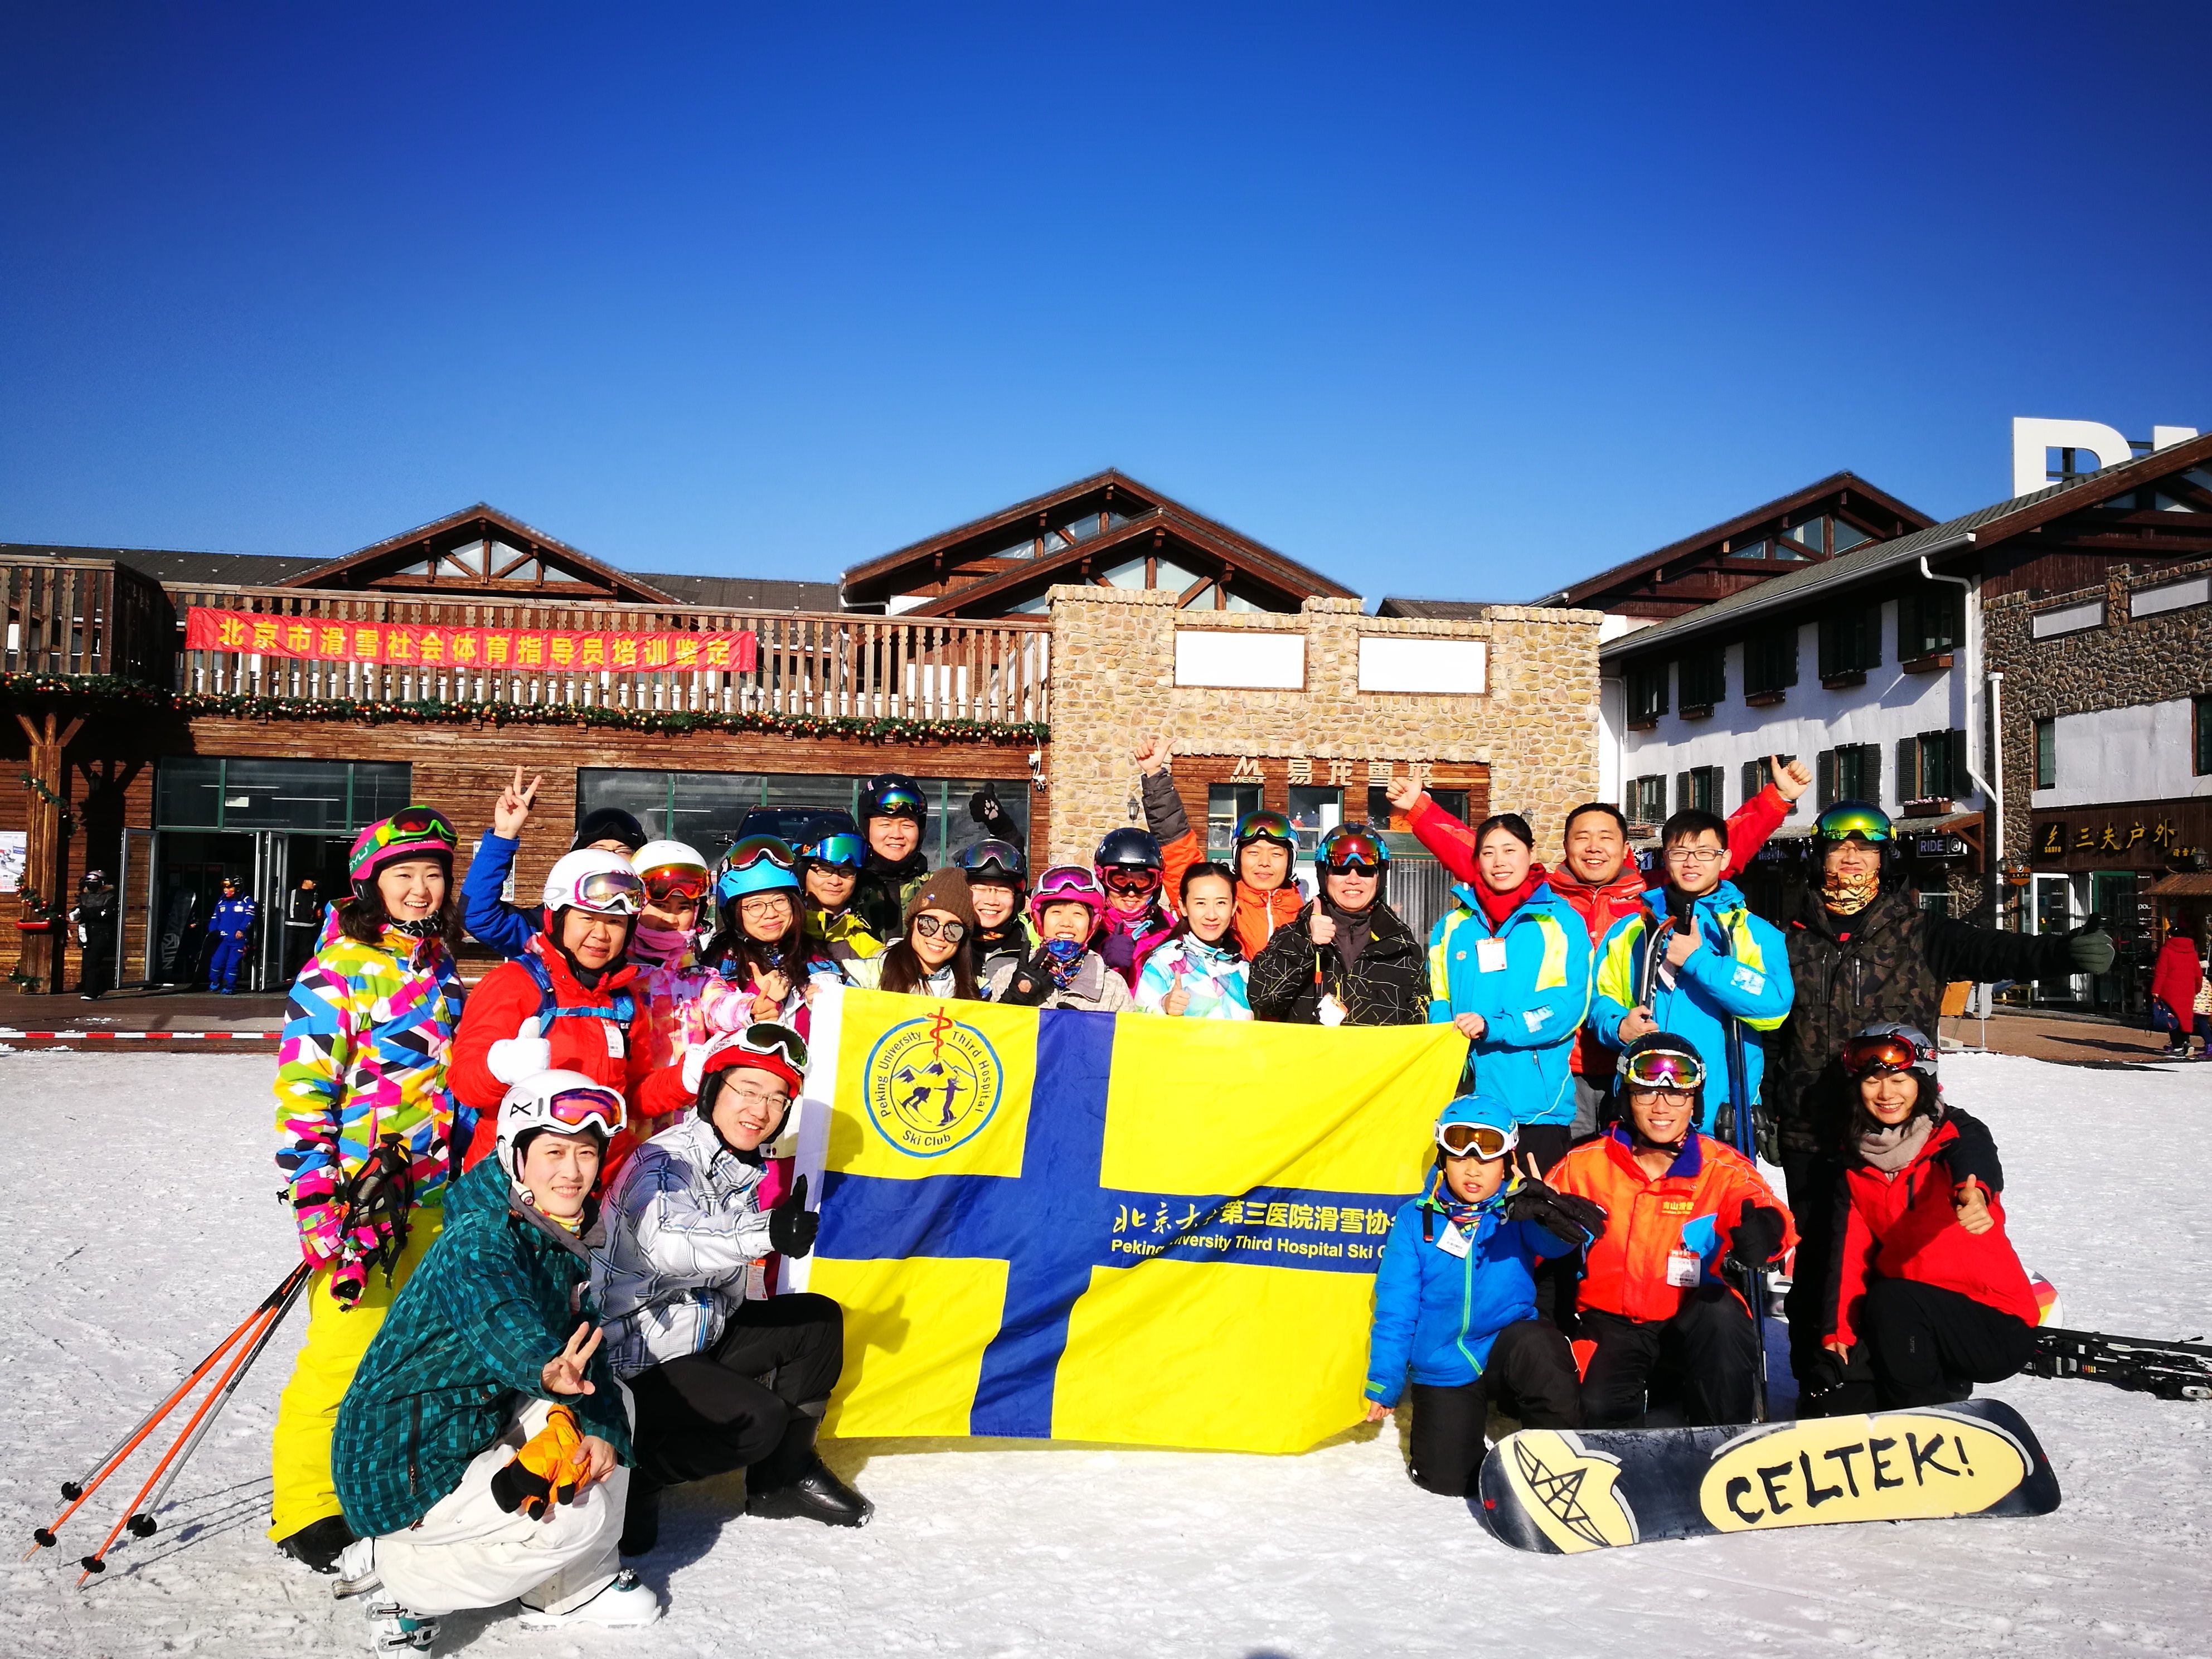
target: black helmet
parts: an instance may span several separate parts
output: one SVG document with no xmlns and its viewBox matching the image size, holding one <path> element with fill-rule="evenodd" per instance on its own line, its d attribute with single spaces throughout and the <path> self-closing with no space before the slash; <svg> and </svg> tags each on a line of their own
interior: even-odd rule
<svg viewBox="0 0 2212 1659">
<path fill-rule="evenodd" d="M 920 824 L 927 824 L 927 799 L 921 786 L 910 776 L 900 774 L 882 774 L 866 780 L 861 787 L 857 814 L 862 830 L 874 817 L 907 817 Z"/>
<path fill-rule="evenodd" d="M 1147 831 L 1133 826 L 1124 826 L 1109 831 L 1101 842 L 1094 855 L 1094 866 L 1102 872 L 1109 868 L 1161 870 L 1164 863 L 1157 840 Z"/>
<path fill-rule="evenodd" d="M 966 872 L 970 880 L 995 878 L 1021 887 L 1026 883 L 1026 858 L 1018 845 L 993 836 L 963 849 L 955 855 L 953 863 Z"/>
</svg>

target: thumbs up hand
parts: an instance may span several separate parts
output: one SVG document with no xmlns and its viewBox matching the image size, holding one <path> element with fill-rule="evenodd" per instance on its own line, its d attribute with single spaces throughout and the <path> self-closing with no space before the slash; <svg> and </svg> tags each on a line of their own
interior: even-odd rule
<svg viewBox="0 0 2212 1659">
<path fill-rule="evenodd" d="M 1978 1177 L 1970 1176 L 1954 1189 L 1954 1198 L 1955 1218 L 1959 1224 L 1971 1234 L 1978 1235 L 1990 1231 L 1996 1223 L 1988 1209 L 1985 1189 Z"/>
<path fill-rule="evenodd" d="M 1185 1013 L 1191 1000 L 1191 994 L 1184 984 L 1182 972 L 1178 969 L 1174 975 L 1170 988 L 1163 1001 L 1164 1012 L 1170 1016 L 1180 1016 Z"/>
<path fill-rule="evenodd" d="M 1324 912 L 1321 900 L 1317 898 L 1312 903 L 1309 919 L 1309 933 L 1313 943 L 1318 947 L 1332 945 L 1336 935 L 1336 925 Z"/>
</svg>

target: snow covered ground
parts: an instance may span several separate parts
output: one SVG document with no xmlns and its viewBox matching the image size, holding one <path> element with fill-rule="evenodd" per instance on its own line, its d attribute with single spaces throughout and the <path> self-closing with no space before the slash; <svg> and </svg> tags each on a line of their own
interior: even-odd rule
<svg viewBox="0 0 2212 1659">
<path fill-rule="evenodd" d="M 452 1618 L 439 1650 L 480 1655 L 944 1655 L 1284 1656 L 1520 1653 L 1650 1656 L 1857 1651 L 1872 1655 L 2212 1653 L 2212 1405 L 2168 1404 L 2090 1382 L 2015 1380 L 1990 1391 L 2021 1409 L 2049 1449 L 2066 1496 L 2058 1513 L 2036 1521 L 1915 1522 L 1658 1544 L 1597 1558 L 1532 1558 L 1491 1543 L 1463 1507 L 1411 1486 L 1390 1426 L 1291 1459 L 947 1443 L 846 1443 L 830 1459 L 878 1504 L 876 1523 L 856 1534 L 743 1518 L 735 1480 L 671 1494 L 660 1552 L 644 1565 L 670 1615 L 646 1634 L 532 1633 L 502 1616 Z M 289 1222 L 274 1200 L 268 1057 L 75 1054 L 0 1054 L 0 1530 L 21 1543 L 58 1508 L 55 1495 L 286 1271 Z M 1952 1096 L 1992 1124 L 2005 1155 L 2014 1230 L 2028 1264 L 2059 1283 L 2068 1324 L 2155 1337 L 2200 1338 L 2212 1324 L 2212 1189 L 2202 1175 L 2212 1070 L 2094 1071 L 1979 1054 L 1944 1060 Z M 180 1483 L 155 1539 L 124 1541 L 106 1578 L 79 1592 L 73 1559 L 95 1545 L 139 1477 L 95 1497 L 53 1550 L 5 1570 L 0 1654 L 269 1656 L 362 1650 L 363 1620 L 319 1579 L 278 1561 L 265 1541 L 267 1434 L 295 1335 L 285 1334 Z"/>
</svg>

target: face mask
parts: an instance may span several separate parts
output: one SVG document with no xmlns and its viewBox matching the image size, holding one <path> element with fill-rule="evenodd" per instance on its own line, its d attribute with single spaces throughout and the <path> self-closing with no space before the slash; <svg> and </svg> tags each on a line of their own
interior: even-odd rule
<svg viewBox="0 0 2212 1659">
<path fill-rule="evenodd" d="M 1855 875 L 1830 872 L 1823 881 L 1822 892 L 1826 908 L 1840 915 L 1852 915 L 1867 907 L 1879 893 L 1881 878 L 1879 870 Z"/>
<path fill-rule="evenodd" d="M 1047 940 L 1044 948 L 1048 955 L 1056 962 L 1062 964 L 1073 963 L 1088 949 L 1085 941 L 1060 939 Z"/>
<path fill-rule="evenodd" d="M 641 921 L 635 931 L 635 942 L 643 954 L 664 962 L 673 961 L 680 956 L 690 941 L 690 936 L 684 931 Z"/>
</svg>

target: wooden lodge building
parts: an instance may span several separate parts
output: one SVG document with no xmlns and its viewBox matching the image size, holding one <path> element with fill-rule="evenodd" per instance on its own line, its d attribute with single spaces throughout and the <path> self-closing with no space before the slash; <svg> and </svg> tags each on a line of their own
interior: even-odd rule
<svg viewBox="0 0 2212 1659">
<path fill-rule="evenodd" d="M 1130 817 L 1129 746 L 1147 726 L 1172 735 L 1187 808 L 1218 840 L 1238 811 L 1262 804 L 1293 811 L 1310 832 L 1380 807 L 1382 784 L 1411 767 L 1468 811 L 1484 811 L 1495 784 L 1540 820 L 1595 787 L 1596 615 L 1503 606 L 1453 620 L 1371 617 L 1341 584 L 1120 473 L 1108 471 L 854 567 L 836 584 L 622 569 L 482 503 L 335 559 L 0 544 L 0 594 L 8 620 L 0 678 L 21 787 L 0 791 L 0 954 L 25 992 L 75 988 L 78 953 L 64 917 L 88 867 L 121 882 L 120 981 L 192 984 L 220 879 L 237 876 L 261 905 L 250 981 L 277 988 L 304 955 L 313 928 L 285 926 L 286 899 L 313 877 L 325 898 L 344 891 L 344 853 L 360 827 L 411 800 L 439 805 L 471 837 L 514 765 L 544 776 L 517 872 L 526 903 L 586 811 L 616 805 L 713 858 L 740 831 L 854 806 L 860 779 L 886 769 L 915 775 L 933 796 L 927 852 L 942 860 L 980 834 L 965 803 L 987 780 L 1026 828 L 1033 862 L 1087 856 L 1099 833 Z"/>
</svg>

